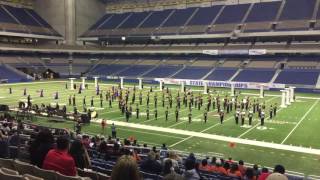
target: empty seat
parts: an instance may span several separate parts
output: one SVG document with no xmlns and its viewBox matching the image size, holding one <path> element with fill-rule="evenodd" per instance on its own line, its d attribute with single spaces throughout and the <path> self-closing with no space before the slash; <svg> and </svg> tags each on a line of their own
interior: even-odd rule
<svg viewBox="0 0 320 180">
<path fill-rule="evenodd" d="M 16 160 L 14 162 L 15 169 L 21 174 L 34 174 L 34 166 L 30 164 L 26 163 Z"/>
<path fill-rule="evenodd" d="M 46 179 L 38 177 L 28 174 L 24 174 L 23 177 L 27 180 L 44 180 Z"/>
<path fill-rule="evenodd" d="M 88 177 L 92 179 L 90 180 L 98 180 L 99 178 L 98 174 L 96 173 L 98 172 L 90 171 L 83 170 L 78 168 L 77 172 L 78 170 L 78 175 L 82 177 Z"/>
<path fill-rule="evenodd" d="M 14 167 L 13 160 L 11 159 L 6 159 L 0 158 L 0 166 L 6 168 L 10 169 L 14 169 Z"/>
<path fill-rule="evenodd" d="M 56 180 L 57 178 L 57 173 L 51 170 L 47 170 L 41 169 L 35 166 L 34 169 L 34 174 L 35 176 L 43 178 L 47 180 Z"/>
<path fill-rule="evenodd" d="M 5 168 L 1 168 L 1 171 L 7 174 L 14 175 L 18 175 L 20 174 L 16 171 L 11 169 Z"/>
<path fill-rule="evenodd" d="M 78 176 L 66 176 L 61 174 L 57 172 L 57 180 L 82 180 L 82 178 Z"/>
<path fill-rule="evenodd" d="M 4 172 L 1 170 L 0 171 L 0 179 L 3 180 L 23 180 L 24 179 L 23 176 L 17 175 L 8 174 Z"/>
</svg>

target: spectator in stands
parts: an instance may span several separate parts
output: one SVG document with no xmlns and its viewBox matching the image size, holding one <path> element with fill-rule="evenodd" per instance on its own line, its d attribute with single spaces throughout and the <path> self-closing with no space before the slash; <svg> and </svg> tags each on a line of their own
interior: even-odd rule
<svg viewBox="0 0 320 180">
<path fill-rule="evenodd" d="M 285 173 L 285 169 L 284 166 L 280 165 L 276 165 L 274 169 L 274 173 L 278 173 L 283 174 Z"/>
<path fill-rule="evenodd" d="M 280 165 L 276 165 L 272 174 L 271 174 L 265 179 L 268 180 L 288 180 L 288 178 L 284 175 L 285 171 L 285 170 L 284 166 Z"/>
<path fill-rule="evenodd" d="M 168 150 L 165 143 L 163 143 L 161 149 L 162 150 Z"/>
<path fill-rule="evenodd" d="M 260 172 L 259 168 L 257 164 L 254 164 L 253 167 L 254 172 L 254 176 L 259 177 L 260 173 Z"/>
<path fill-rule="evenodd" d="M 216 162 L 216 166 L 214 170 L 216 172 L 222 174 L 227 175 L 227 171 L 223 166 L 222 168 L 222 163 L 220 159 L 217 159 Z"/>
<path fill-rule="evenodd" d="M 268 169 L 266 168 L 262 168 L 261 174 L 259 175 L 258 180 L 265 180 L 270 174 Z"/>
<path fill-rule="evenodd" d="M 244 176 L 244 180 L 255 180 L 258 178 L 254 175 L 254 171 L 253 168 L 247 168 L 245 173 Z"/>
<path fill-rule="evenodd" d="M 86 149 L 83 144 L 82 144 L 80 140 L 74 140 L 71 145 L 69 153 L 73 158 L 75 162 L 77 168 L 83 169 L 85 168 L 89 168 L 91 166 L 90 163 L 90 159 Z"/>
<path fill-rule="evenodd" d="M 216 162 L 217 158 L 216 157 L 212 157 L 211 161 L 211 165 L 214 166 L 216 165 Z"/>
<path fill-rule="evenodd" d="M 31 164 L 35 165 L 41 168 L 43 164 L 43 162 L 49 150 L 53 149 L 54 145 L 54 138 L 50 130 L 49 129 L 45 129 L 41 131 L 40 131 L 33 142 L 32 142 L 29 150 L 30 156 Z"/>
<path fill-rule="evenodd" d="M 148 153 L 148 156 L 146 160 L 141 163 L 140 168 L 142 171 L 154 174 L 160 174 L 162 170 L 161 164 L 160 163 L 156 161 L 156 153 L 155 153 L 151 151 L 151 152 Z"/>
<path fill-rule="evenodd" d="M 172 161 L 171 159 L 168 159 L 164 161 L 163 169 L 162 172 L 162 176 L 165 176 L 172 173 L 175 173 L 173 166 Z"/>
<path fill-rule="evenodd" d="M 172 165 L 175 170 L 179 169 L 179 164 L 177 160 L 177 157 L 174 151 L 169 151 L 168 155 L 169 156 L 162 161 L 164 162 L 168 159 L 170 159 L 172 161 Z"/>
<path fill-rule="evenodd" d="M 56 171 L 64 175 L 69 176 L 76 176 L 77 172 L 75 162 L 72 156 L 68 153 L 69 147 L 69 142 L 68 138 L 64 136 L 59 136 L 56 142 L 57 146 L 56 149 L 53 149 L 49 151 L 43 163 L 43 169 L 52 170 Z"/>
<path fill-rule="evenodd" d="M 241 172 L 240 172 L 237 164 L 235 163 L 233 163 L 232 165 L 231 163 L 231 167 L 228 171 L 228 175 L 233 177 L 237 177 L 241 178 L 242 176 Z"/>
<path fill-rule="evenodd" d="M 194 153 L 190 153 L 188 157 L 186 158 L 195 162 L 196 161 L 196 157 L 195 157 Z"/>
<path fill-rule="evenodd" d="M 8 140 L 6 136 L 1 132 L 3 131 L 0 131 L 0 158 L 6 158 L 8 155 Z"/>
<path fill-rule="evenodd" d="M 127 155 L 120 157 L 115 166 L 113 167 L 111 175 L 111 180 L 129 180 L 127 179 L 134 180 L 140 180 L 141 178 L 139 172 L 137 163 L 135 162 L 131 156 L 125 156 Z"/>
<path fill-rule="evenodd" d="M 242 175 L 243 176 L 244 176 L 246 171 L 246 167 L 244 165 L 244 161 L 243 160 L 239 160 L 239 165 L 238 166 L 239 170 Z"/>
<path fill-rule="evenodd" d="M 203 159 L 200 165 L 199 166 L 199 170 L 206 171 L 210 171 L 212 168 L 210 164 L 209 166 L 207 159 Z"/>
<path fill-rule="evenodd" d="M 9 134 L 9 139 L 8 143 L 9 141 L 9 146 L 19 146 L 20 144 L 20 138 L 17 130 L 12 130 Z"/>
<path fill-rule="evenodd" d="M 196 165 L 195 161 L 194 161 L 191 159 L 187 159 L 185 163 L 185 169 L 186 169 L 184 173 L 183 172 L 183 176 L 185 180 L 196 180 L 200 179 L 200 176 L 196 170 L 196 166 L 194 165 Z"/>
<path fill-rule="evenodd" d="M 266 179 L 267 180 L 288 180 L 288 179 L 284 174 L 278 173 L 273 173 L 269 175 Z"/>
</svg>

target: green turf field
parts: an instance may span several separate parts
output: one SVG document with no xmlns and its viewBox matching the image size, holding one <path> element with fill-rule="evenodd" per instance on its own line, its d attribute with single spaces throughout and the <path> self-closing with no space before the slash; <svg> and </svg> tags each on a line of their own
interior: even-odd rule
<svg viewBox="0 0 320 180">
<path fill-rule="evenodd" d="M 162 93 L 158 91 L 158 88 L 154 87 L 154 92 L 150 94 L 150 117 L 149 121 L 144 114 L 146 111 L 146 95 L 149 90 L 149 86 L 145 85 L 143 92 L 143 105 L 140 106 L 140 117 L 138 120 L 133 114 L 129 121 L 131 127 L 117 125 L 118 135 L 122 138 L 126 138 L 130 136 L 136 137 L 140 143 L 146 143 L 152 145 L 158 145 L 165 143 L 172 149 L 188 152 L 204 153 L 211 154 L 221 154 L 226 158 L 230 156 L 237 160 L 242 159 L 249 163 L 272 167 L 276 164 L 283 164 L 288 170 L 300 172 L 307 174 L 320 175 L 320 155 L 275 149 L 272 145 L 269 147 L 263 147 L 258 144 L 246 144 L 238 143 L 233 147 L 229 147 L 230 141 L 204 137 L 198 137 L 197 135 L 207 134 L 238 138 L 245 140 L 255 140 L 259 142 L 267 142 L 316 149 L 320 149 L 320 138 L 317 132 L 320 128 L 320 121 L 319 117 L 320 105 L 318 95 L 296 93 L 296 101 L 290 106 L 286 108 L 278 108 L 277 116 L 270 121 L 268 115 L 268 109 L 266 112 L 266 118 L 265 122 L 266 130 L 259 130 L 260 122 L 255 114 L 254 122 L 252 127 L 241 127 L 234 122 L 234 111 L 225 115 L 225 121 L 221 126 L 216 110 L 211 109 L 208 115 L 208 122 L 205 124 L 203 120 L 204 105 L 201 110 L 195 109 L 192 110 L 192 122 L 190 125 L 187 120 L 188 110 L 182 104 L 179 117 L 181 119 L 176 123 L 174 114 L 175 108 L 175 97 L 181 87 L 177 86 L 170 86 L 173 96 L 173 108 L 169 110 L 169 120 L 165 122 L 165 108 L 162 107 Z M 125 117 L 121 115 L 117 101 L 113 102 L 112 108 L 109 108 L 108 102 L 104 100 L 103 105 L 103 110 L 100 106 L 100 97 L 95 95 L 94 83 L 89 84 L 89 90 L 85 90 L 82 94 L 78 94 L 78 90 L 71 90 L 65 89 L 65 82 L 48 82 L 5 85 L 0 85 L 0 95 L 1 103 L 10 105 L 12 107 L 18 105 L 18 101 L 28 98 L 23 95 L 23 89 L 27 87 L 27 93 L 31 95 L 34 104 L 39 104 L 43 103 L 47 104 L 56 102 L 53 98 L 55 92 L 59 92 L 59 98 L 58 102 L 61 104 L 68 104 L 68 99 L 69 95 L 76 94 L 77 110 L 83 110 L 82 104 L 83 96 L 86 96 L 87 107 L 89 106 L 91 97 L 94 96 L 95 106 L 100 118 L 107 119 L 107 123 L 113 120 L 117 122 L 125 122 Z M 279 105 L 281 100 L 280 92 L 266 92 L 266 97 L 259 102 L 265 102 L 267 109 L 276 103 Z M 34 123 L 53 127 L 68 128 L 73 129 L 74 122 L 58 123 L 53 123 L 49 122 L 45 119 L 34 119 Z M 99 123 L 92 122 L 91 124 L 83 127 L 82 131 L 91 134 L 101 134 L 101 129 Z M 258 98 L 259 91 L 251 90 L 241 91 L 240 100 L 245 96 L 250 96 L 251 99 Z M 154 103 L 153 99 L 156 92 L 158 95 L 158 120 L 154 119 Z M 230 89 L 222 89 L 220 88 L 215 90 L 223 97 L 229 93 Z M 104 92 L 113 85 L 108 84 L 100 84 L 100 89 Z M 161 127 L 170 131 L 153 130 L 147 127 Z M 195 94 L 202 93 L 202 88 L 193 88 Z M 44 91 L 44 97 L 40 98 L 38 93 L 42 88 Z M 13 88 L 13 94 L 9 94 L 9 87 Z M 136 103 L 139 102 L 138 95 L 140 94 L 136 93 Z M 68 106 L 68 111 L 73 111 L 73 107 Z M 132 105 L 133 112 L 135 112 L 136 105 Z M 206 95 L 204 95 L 204 102 L 207 101 Z M 127 87 L 132 87 L 132 85 L 126 83 Z M 195 135 L 189 135 L 194 132 L 199 134 Z M 106 133 L 110 133 L 109 127 Z"/>
</svg>

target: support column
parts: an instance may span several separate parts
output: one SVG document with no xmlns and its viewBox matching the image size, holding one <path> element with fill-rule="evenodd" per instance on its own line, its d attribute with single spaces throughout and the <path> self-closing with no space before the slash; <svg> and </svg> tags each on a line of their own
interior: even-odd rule
<svg viewBox="0 0 320 180">
<path fill-rule="evenodd" d="M 290 100 L 290 93 L 291 95 L 290 90 L 291 92 L 290 88 L 285 88 L 286 92 L 286 105 L 291 105 Z"/>
<path fill-rule="evenodd" d="M 234 91 L 235 88 L 234 83 L 231 83 L 231 96 L 235 96 Z"/>
<path fill-rule="evenodd" d="M 120 88 L 123 89 L 124 87 L 124 77 L 120 77 Z"/>
<path fill-rule="evenodd" d="M 74 90 L 74 80 L 77 78 L 69 78 L 70 80 L 70 90 Z"/>
<path fill-rule="evenodd" d="M 81 77 L 82 81 L 82 89 L 85 89 L 85 80 L 88 78 L 86 77 Z"/>
<path fill-rule="evenodd" d="M 202 91 L 204 91 L 203 94 L 209 94 L 207 92 L 208 88 L 208 84 L 207 81 L 203 81 L 204 90 Z"/>
<path fill-rule="evenodd" d="M 264 98 L 264 85 L 261 84 L 260 87 L 260 98 Z"/>
<path fill-rule="evenodd" d="M 99 77 L 94 77 L 95 83 L 95 88 L 99 87 L 98 86 L 98 81 Z"/>
<path fill-rule="evenodd" d="M 281 103 L 280 107 L 282 108 L 286 108 L 287 107 L 286 104 L 286 90 L 280 90 L 282 93 L 281 99 Z"/>
<path fill-rule="evenodd" d="M 185 82 L 183 81 L 180 82 L 181 86 L 181 92 L 184 92 L 185 84 Z"/>
<path fill-rule="evenodd" d="M 163 80 L 160 80 L 159 83 L 159 90 L 162 91 L 163 87 Z"/>
<path fill-rule="evenodd" d="M 295 97 L 295 88 L 297 88 L 292 86 L 290 87 L 289 87 L 291 92 L 290 93 L 290 101 L 292 104 L 295 100 L 294 95 Z"/>
<path fill-rule="evenodd" d="M 139 89 L 142 90 L 142 81 L 143 79 L 142 78 L 138 78 L 139 82 Z"/>
</svg>

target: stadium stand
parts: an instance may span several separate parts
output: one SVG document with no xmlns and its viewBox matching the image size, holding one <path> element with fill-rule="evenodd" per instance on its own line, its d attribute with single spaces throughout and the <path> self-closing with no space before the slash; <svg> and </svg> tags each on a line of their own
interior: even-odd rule
<svg viewBox="0 0 320 180">
<path fill-rule="evenodd" d="M 243 69 L 233 80 L 233 81 L 240 82 L 254 82 L 269 83 L 274 75 L 275 73 L 275 69 Z"/>
<path fill-rule="evenodd" d="M 282 71 L 281 71 L 277 78 L 276 77 L 275 83 L 293 84 L 308 85 L 316 85 L 319 75 L 319 70 L 308 70 L 290 69 L 286 69 Z M 300 78 L 295 78 L 295 77 L 299 77 Z"/>
<path fill-rule="evenodd" d="M 216 68 L 211 74 L 206 77 L 206 80 L 211 80 L 222 81 L 226 81 L 230 80 L 230 79 L 237 71 L 237 69 L 233 68 L 225 68 L 219 67 L 221 68 Z"/>
<path fill-rule="evenodd" d="M 276 2 L 269 2 L 255 3 L 248 16 L 245 22 L 244 27 L 244 32 L 257 32 L 270 31 L 272 26 L 272 24 L 275 20 L 277 15 L 277 13 L 280 7 L 281 3 L 280 1 Z"/>
<path fill-rule="evenodd" d="M 277 32 L 278 31 L 285 31 L 292 30 L 290 31 L 304 30 L 308 30 L 310 26 L 310 21 L 312 17 L 315 7 L 316 0 L 303 0 L 299 1 L 293 0 L 286 1 L 286 2 L 281 15 L 278 23 L 276 27 Z"/>
<path fill-rule="evenodd" d="M 56 32 L 50 25 L 33 10 L 32 9 L 20 8 L 10 6 L 6 5 L 0 5 L 0 22 L 2 31 L 7 32 L 13 32 L 31 34 L 36 34 L 41 35 L 52 36 L 61 37 L 61 35 Z"/>
</svg>

